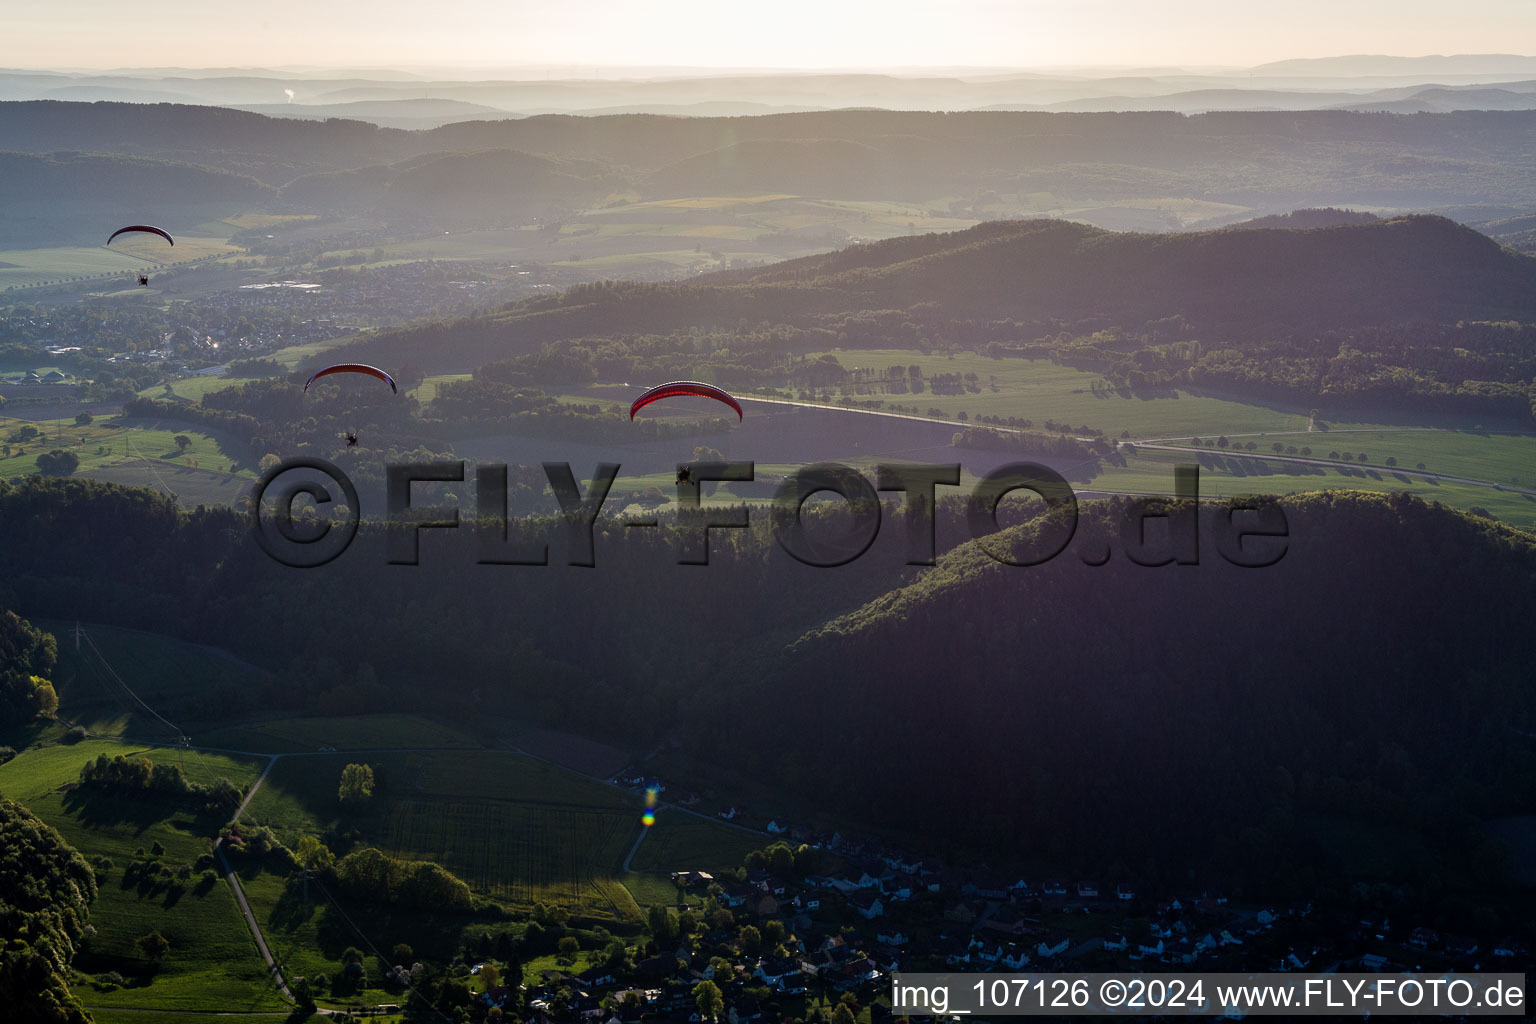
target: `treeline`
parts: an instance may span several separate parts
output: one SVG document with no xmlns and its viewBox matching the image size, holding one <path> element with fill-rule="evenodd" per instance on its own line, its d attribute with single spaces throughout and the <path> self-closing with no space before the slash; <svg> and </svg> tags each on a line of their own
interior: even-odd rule
<svg viewBox="0 0 1536 1024">
<path fill-rule="evenodd" d="M 0 1003 L 9 1019 L 47 1024 L 89 1024 L 91 1018 L 68 988 L 71 965 L 88 928 L 89 906 L 97 894 L 95 875 L 89 864 L 52 828 L 14 801 L 0 799 L 0 934 L 6 939 L 0 946 Z"/>
<path fill-rule="evenodd" d="M 1107 387 L 1127 395 L 1149 395 L 1175 388 L 1207 388 L 1331 409 L 1385 407 L 1407 413 L 1446 414 L 1529 420 L 1536 406 L 1536 325 L 1510 321 L 1466 321 L 1451 325 L 1416 324 L 1393 329 L 1373 328 L 1327 332 L 1311 338 L 1279 337 L 1241 347 L 1218 347 L 1196 340 L 1159 342 L 1146 331 L 1103 330 L 1052 344 L 1049 354 L 1066 364 L 1101 372 Z M 1181 321 L 1185 336 L 1198 333 Z"/>
<path fill-rule="evenodd" d="M 50 678 L 57 661 L 57 643 L 53 635 L 37 629 L 10 610 L 0 610 L 0 719 L 10 722 L 24 722 L 39 716 L 50 717 L 58 711 L 58 697 Z"/>
<path fill-rule="evenodd" d="M 80 773 L 80 786 L 116 796 L 155 795 L 194 806 L 200 813 L 217 814 L 230 812 L 239 805 L 243 792 L 226 778 L 220 777 L 210 784 L 194 783 L 187 779 L 180 766 L 173 763 L 152 762 L 149 758 L 104 754 L 82 766 Z"/>
<path fill-rule="evenodd" d="M 144 397 L 136 397 L 123 402 L 123 416 L 162 419 L 191 423 L 208 429 L 228 432 L 243 440 L 257 436 L 261 429 L 261 421 L 256 417 L 246 413 L 220 408 L 218 402 L 199 404 L 165 401 Z"/>
</svg>

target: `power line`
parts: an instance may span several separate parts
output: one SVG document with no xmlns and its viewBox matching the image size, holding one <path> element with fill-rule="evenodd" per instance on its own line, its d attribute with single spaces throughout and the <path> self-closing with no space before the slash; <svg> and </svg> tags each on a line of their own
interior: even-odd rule
<svg viewBox="0 0 1536 1024">
<path fill-rule="evenodd" d="M 128 686 L 116 672 L 101 652 L 91 636 L 77 625 L 77 639 L 83 638 L 111 676 L 124 691 L 147 713 L 163 724 L 175 734 L 182 745 L 189 739 L 183 731 L 153 709 Z"/>
</svg>

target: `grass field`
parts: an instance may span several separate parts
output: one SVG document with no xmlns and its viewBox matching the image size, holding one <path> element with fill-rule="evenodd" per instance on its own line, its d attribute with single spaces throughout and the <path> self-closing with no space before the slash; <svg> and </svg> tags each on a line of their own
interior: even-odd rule
<svg viewBox="0 0 1536 1024">
<path fill-rule="evenodd" d="M 195 402 L 200 401 L 204 395 L 250 382 L 250 378 L 237 378 L 210 374 L 185 377 L 170 383 L 171 391 L 174 395 Z M 140 396 L 151 398 L 167 398 L 164 385 L 156 385 L 137 392 Z"/>
<path fill-rule="evenodd" d="M 310 753 L 323 746 L 336 747 L 339 751 L 402 748 L 474 748 L 479 745 L 463 731 L 409 715 L 380 714 L 343 717 L 282 718 L 267 722 L 244 723 L 212 729 L 196 738 L 200 745 L 268 753 Z"/>
<path fill-rule="evenodd" d="M 175 494 L 184 508 L 202 504 L 232 504 L 256 476 L 240 444 L 222 433 L 199 430 L 184 422 L 100 417 L 88 426 L 76 426 L 71 416 L 55 420 L 25 421 L 0 417 L 0 439 L 10 451 L 0 448 L 0 479 L 37 473 L 36 456 L 57 449 L 72 451 L 80 461 L 74 475 L 158 490 L 161 494 Z M 18 431 L 29 425 L 42 431 L 40 437 L 22 440 Z M 173 441 L 180 434 L 192 442 L 184 451 Z"/>
<path fill-rule="evenodd" d="M 352 336 L 286 347 L 267 354 L 264 358 L 277 362 L 290 370 L 294 370 L 302 363 L 327 350 L 347 343 L 356 339 Z"/>
<path fill-rule="evenodd" d="M 23 288 L 78 279 L 108 279 L 146 272 L 152 273 L 156 268 L 237 254 L 244 251 L 227 244 L 226 239 L 215 237 L 180 236 L 173 248 L 156 236 L 122 236 L 111 246 L 25 249 L 0 251 L 0 292 L 10 287 Z"/>
<path fill-rule="evenodd" d="M 1144 451 L 1130 458 L 1127 468 L 1106 467 L 1083 491 L 1140 494 L 1170 494 L 1173 488 L 1173 467 L 1177 464 L 1201 464 L 1200 486 L 1202 499 L 1257 494 L 1284 494 L 1334 489 L 1411 492 L 1428 501 L 1436 501 L 1464 510 L 1481 507 L 1509 525 L 1529 529 L 1536 528 L 1536 497 L 1474 485 L 1426 480 L 1414 471 L 1394 472 L 1377 468 L 1323 468 L 1271 461 L 1256 457 L 1237 458 L 1187 453 Z"/>
<path fill-rule="evenodd" d="M 1312 458 L 1327 458 L 1331 452 L 1368 455 L 1368 463 L 1381 468 L 1388 458 L 1396 459 L 1396 468 L 1411 473 L 1421 462 L 1428 472 L 1528 488 L 1536 487 L 1536 435 L 1425 428 L 1369 429 L 1356 428 L 1294 433 L 1270 433 L 1262 438 L 1244 438 L 1258 443 L 1257 453 L 1268 453 L 1273 443 L 1312 448 Z M 1187 444 L 1189 438 L 1170 438 L 1168 443 Z"/>
<path fill-rule="evenodd" d="M 884 368 L 896 365 L 919 365 L 925 378 L 946 373 L 977 374 L 980 394 L 934 395 L 929 389 L 920 394 L 854 396 L 919 409 L 937 408 L 953 419 L 962 410 L 972 419 L 980 415 L 1028 418 L 1039 428 L 1046 420 L 1096 428 L 1114 437 L 1127 430 L 1135 437 L 1188 436 L 1306 430 L 1308 410 L 1275 408 L 1181 391 L 1161 398 L 1096 397 L 1089 389 L 1101 375 L 1044 360 L 996 359 L 971 353 L 926 356 L 909 349 L 841 350 L 811 355 L 833 354 L 845 368 Z"/>
<path fill-rule="evenodd" d="M 89 425 L 76 425 L 71 417 L 38 421 L 27 421 L 0 417 L 0 440 L 12 450 L 7 456 L 0 448 L 0 475 L 11 477 L 36 472 L 36 455 L 56 448 L 72 451 L 80 460 L 78 475 L 89 475 L 96 469 L 153 462 L 156 470 L 167 474 L 179 468 L 195 468 L 254 479 L 253 467 L 245 465 L 242 447 L 223 434 L 195 429 L 194 425 L 172 420 L 150 420 L 117 416 L 99 417 Z M 23 439 L 20 433 L 29 426 L 41 432 L 39 437 Z M 173 439 L 180 434 L 192 442 L 184 451 Z"/>
<path fill-rule="evenodd" d="M 192 870 L 187 879 L 173 877 L 176 870 L 193 867 L 209 849 L 223 817 L 198 815 L 152 798 L 108 798 L 60 788 L 77 782 L 81 765 L 100 754 L 134 754 L 159 762 L 179 762 L 195 782 L 222 776 L 244 788 L 254 781 L 259 765 L 253 760 L 164 748 L 146 748 L 107 739 L 91 739 L 72 745 L 46 745 L 29 748 L 0 768 L 0 791 L 26 804 L 87 858 L 109 857 L 113 865 L 102 880 L 90 915 L 97 932 L 75 964 L 83 979 L 74 987 L 84 1002 L 126 1006 L 238 1010 L 280 1009 L 283 1003 L 266 981 L 266 973 L 226 884 L 203 882 L 201 869 Z M 157 859 L 174 874 L 148 882 L 127 878 L 126 867 L 158 841 L 166 851 Z M 171 954 L 156 973 L 133 949 L 136 938 L 156 929 L 173 943 Z M 105 992 L 96 979 L 111 970 L 126 976 L 131 984 Z"/>
<path fill-rule="evenodd" d="M 460 876 L 475 890 L 514 906 L 529 907 L 535 902 L 560 903 L 577 915 L 614 920 L 634 920 L 639 913 L 634 901 L 616 879 L 624 856 L 639 830 L 637 801 L 629 794 L 510 752 L 475 751 L 462 754 L 407 753 L 367 755 L 386 781 L 366 822 L 358 822 L 367 842 L 404 859 L 434 860 Z M 356 756 L 328 754 L 281 759 L 247 810 L 249 820 L 271 825 L 290 842 L 306 832 L 319 834 L 343 820 L 335 791 L 342 767 Z"/>
<path fill-rule="evenodd" d="M 466 373 L 447 374 L 427 376 L 421 385 L 407 393 L 424 404 L 433 401 L 437 396 L 439 387 L 442 383 L 469 380 L 474 375 Z"/>
<path fill-rule="evenodd" d="M 96 735 L 131 736 L 162 742 L 175 741 L 174 731 L 142 709 L 123 688 L 124 684 L 177 727 L 187 728 L 211 712 L 228 714 L 228 696 L 248 692 L 261 683 L 261 671 L 221 652 L 146 632 L 85 623 L 86 642 L 77 650 L 71 622 L 41 620 L 33 623 L 58 638 L 59 662 L 54 674 L 65 716 Z"/>
<path fill-rule="evenodd" d="M 686 813 L 676 808 L 663 807 L 631 862 L 633 871 L 659 873 L 665 877 L 670 888 L 670 871 L 699 870 L 716 872 L 741 866 L 747 853 L 771 844 L 769 839 Z"/>
<path fill-rule="evenodd" d="M 225 218 L 219 223 L 241 230 L 267 229 L 275 227 L 317 220 L 319 215 L 309 214 L 273 214 L 249 212 L 236 216 Z"/>
</svg>

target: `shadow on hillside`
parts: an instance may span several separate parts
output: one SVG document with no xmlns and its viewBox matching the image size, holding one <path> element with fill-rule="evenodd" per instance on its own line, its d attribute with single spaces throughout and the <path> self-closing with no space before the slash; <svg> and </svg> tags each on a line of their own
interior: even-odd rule
<svg viewBox="0 0 1536 1024">
<path fill-rule="evenodd" d="M 269 921 L 273 927 L 286 931 L 293 931 L 310 922 L 320 908 L 316 901 L 324 901 L 325 897 L 316 886 L 311 885 L 308 899 L 305 898 L 301 883 L 290 880 L 269 915 Z"/>
<path fill-rule="evenodd" d="M 369 937 L 379 950 L 389 950 L 399 943 L 410 945 L 417 955 L 449 959 L 458 951 L 461 935 L 467 925 L 486 920 L 469 915 L 425 914 L 401 910 L 392 907 L 352 900 L 333 890 L 330 894 L 342 903 L 346 917 L 338 913 L 336 906 L 327 906 L 317 922 L 317 944 L 328 959 L 339 960 L 347 948 L 356 945 L 359 932 Z"/>
<path fill-rule="evenodd" d="M 143 798 L 106 793 L 84 787 L 78 787 L 65 794 L 63 801 L 64 809 L 73 815 L 83 825 L 98 829 L 132 827 L 136 834 L 141 834 L 151 826 L 164 821 L 182 810 L 176 805 L 152 796 Z"/>
</svg>

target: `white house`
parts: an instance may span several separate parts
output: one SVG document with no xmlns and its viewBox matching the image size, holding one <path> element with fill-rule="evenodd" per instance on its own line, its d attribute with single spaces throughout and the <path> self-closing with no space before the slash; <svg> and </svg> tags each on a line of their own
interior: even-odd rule
<svg viewBox="0 0 1536 1024">
<path fill-rule="evenodd" d="M 1037 955 L 1044 958 L 1060 955 L 1070 948 L 1071 943 L 1069 938 L 1063 937 L 1053 942 L 1043 939 L 1037 946 Z"/>
<path fill-rule="evenodd" d="M 852 900 L 852 907 L 864 918 L 872 920 L 883 915 L 884 909 L 878 895 Z"/>
</svg>

